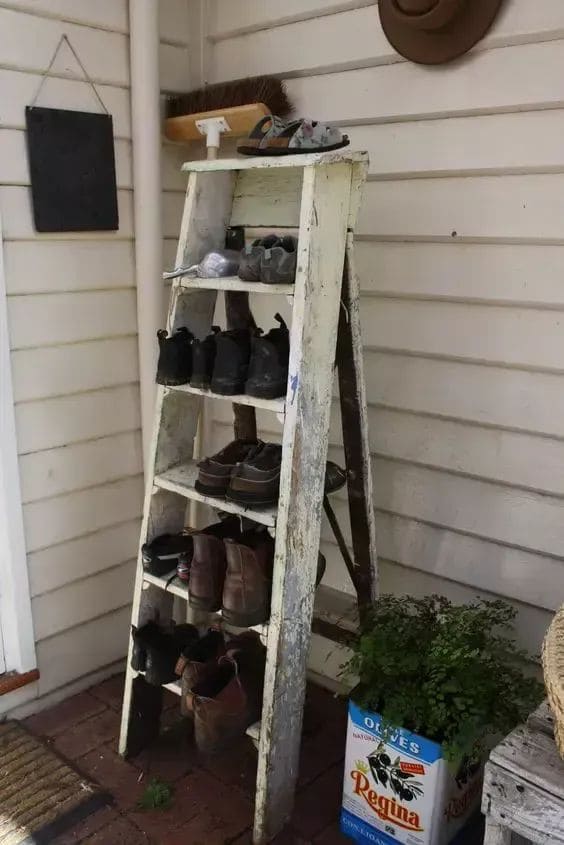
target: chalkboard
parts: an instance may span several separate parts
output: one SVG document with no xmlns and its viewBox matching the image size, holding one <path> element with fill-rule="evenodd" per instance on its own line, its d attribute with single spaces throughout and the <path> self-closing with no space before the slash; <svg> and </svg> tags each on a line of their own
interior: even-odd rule
<svg viewBox="0 0 564 845">
<path fill-rule="evenodd" d="M 119 226 L 113 133 L 113 123 L 110 115 L 39 107 L 26 107 L 27 139 L 35 229 L 39 232 L 90 231 L 117 230 Z"/>
</svg>

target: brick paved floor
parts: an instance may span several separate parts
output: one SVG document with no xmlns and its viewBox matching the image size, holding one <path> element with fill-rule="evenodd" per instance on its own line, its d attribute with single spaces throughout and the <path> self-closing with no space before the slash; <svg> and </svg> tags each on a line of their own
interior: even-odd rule
<svg viewBox="0 0 564 845">
<path fill-rule="evenodd" d="M 58 752 L 113 795 L 115 804 L 94 814 L 55 841 L 53 845 L 196 845 L 249 845 L 252 820 L 257 751 L 246 737 L 217 757 L 200 759 L 178 714 L 178 698 L 166 692 L 165 730 L 158 743 L 127 763 L 116 754 L 124 676 L 118 675 L 26 720 L 28 728 L 51 743 Z M 337 821 L 340 806 L 346 721 L 346 704 L 318 687 L 309 686 L 305 714 L 299 784 L 294 815 L 290 827 L 277 840 L 277 845 L 344 845 L 352 841 L 339 833 Z M 146 786 L 153 776 L 173 786 L 173 802 L 168 810 L 140 811 L 137 804 Z"/>
</svg>

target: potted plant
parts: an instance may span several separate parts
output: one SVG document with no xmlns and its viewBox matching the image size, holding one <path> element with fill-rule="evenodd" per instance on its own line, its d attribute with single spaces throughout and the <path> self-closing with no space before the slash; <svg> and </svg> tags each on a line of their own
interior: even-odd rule
<svg viewBox="0 0 564 845">
<path fill-rule="evenodd" d="M 504 601 L 482 601 L 456 606 L 443 596 L 420 597 L 384 595 L 365 614 L 346 671 L 360 678 L 350 700 L 342 819 L 342 830 L 360 843 L 402 842 L 411 845 L 436 845 L 449 842 L 475 809 L 480 797 L 482 764 L 489 736 L 507 733 L 537 705 L 543 696 L 543 686 L 524 672 L 527 655 L 517 647 L 510 633 L 516 611 Z"/>
</svg>

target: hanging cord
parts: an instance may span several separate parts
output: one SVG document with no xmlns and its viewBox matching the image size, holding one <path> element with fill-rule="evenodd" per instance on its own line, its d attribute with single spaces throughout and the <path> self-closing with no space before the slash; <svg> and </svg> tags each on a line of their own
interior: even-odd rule
<svg viewBox="0 0 564 845">
<path fill-rule="evenodd" d="M 71 43 L 67 35 L 63 34 L 60 39 L 47 68 L 42 74 L 40 83 L 30 105 L 30 109 L 35 106 L 43 87 L 60 50 L 64 42 L 67 44 L 83 73 L 85 81 L 90 85 L 94 92 L 97 99 L 105 113 L 109 116 L 109 112 L 102 99 L 92 79 L 86 70 L 77 52 Z"/>
</svg>

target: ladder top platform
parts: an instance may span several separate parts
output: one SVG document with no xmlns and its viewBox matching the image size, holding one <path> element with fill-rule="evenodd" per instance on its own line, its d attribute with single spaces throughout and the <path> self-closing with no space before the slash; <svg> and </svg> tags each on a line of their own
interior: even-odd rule
<svg viewBox="0 0 564 845">
<path fill-rule="evenodd" d="M 187 162 L 182 165 L 182 170 L 190 172 L 203 172 L 243 170 L 258 168 L 268 169 L 286 167 L 302 167 L 314 165 L 324 165 L 344 162 L 351 163 L 368 163 L 369 159 L 367 152 L 350 150 L 349 147 L 331 152 L 275 156 L 253 156 L 229 159 L 201 160 Z"/>
</svg>

